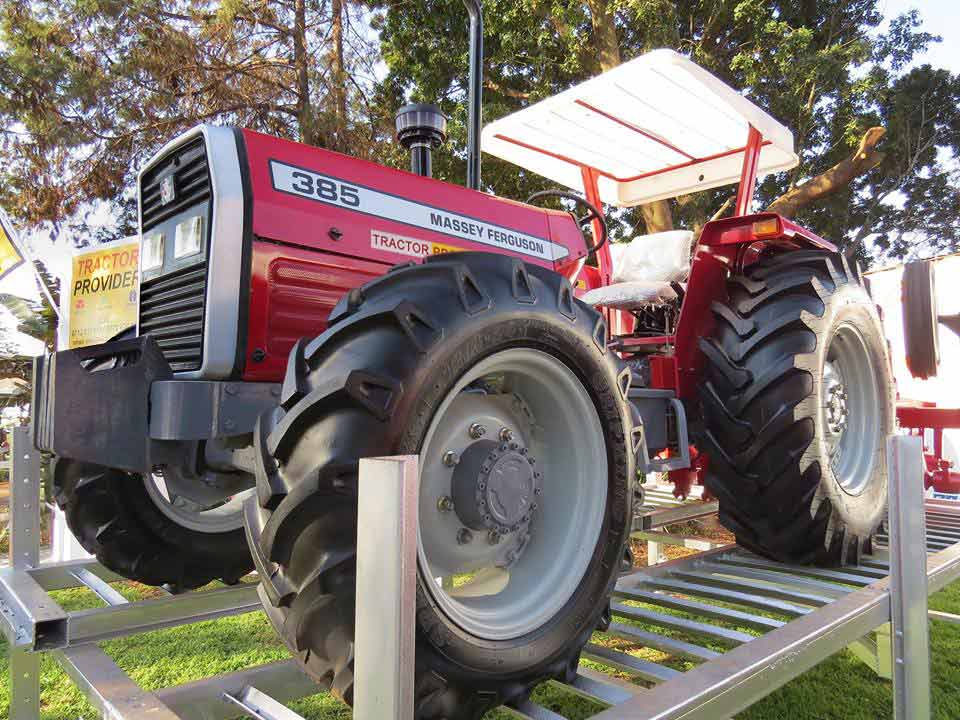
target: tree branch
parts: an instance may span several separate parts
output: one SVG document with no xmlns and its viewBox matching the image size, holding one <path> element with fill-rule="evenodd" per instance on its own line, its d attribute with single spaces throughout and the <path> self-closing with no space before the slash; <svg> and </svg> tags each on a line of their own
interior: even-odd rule
<svg viewBox="0 0 960 720">
<path fill-rule="evenodd" d="M 487 76 L 484 80 L 484 86 L 488 89 L 508 97 L 521 100 L 529 100 L 531 93 L 507 87 Z"/>
<path fill-rule="evenodd" d="M 846 186 L 855 178 L 869 171 L 883 161 L 885 155 L 875 148 L 886 132 L 883 127 L 870 127 L 863 136 L 855 153 L 827 170 L 785 193 L 771 203 L 765 211 L 778 213 L 791 219 L 804 207 Z"/>
</svg>

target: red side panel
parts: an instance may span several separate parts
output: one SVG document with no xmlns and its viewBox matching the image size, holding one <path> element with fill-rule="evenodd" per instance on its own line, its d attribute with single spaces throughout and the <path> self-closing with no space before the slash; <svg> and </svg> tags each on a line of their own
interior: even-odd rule
<svg viewBox="0 0 960 720">
<path fill-rule="evenodd" d="M 256 240 L 253 247 L 245 381 L 280 381 L 283 377 L 290 349 L 299 338 L 316 336 L 324 330 L 330 312 L 342 295 L 348 290 L 384 273 L 387 265 Z"/>
<path fill-rule="evenodd" d="M 432 254 L 471 250 L 495 252 L 553 269 L 562 264 L 570 265 L 586 255 L 586 242 L 570 214 L 540 209 L 344 155 L 243 130 L 252 192 L 253 246 L 244 379 L 250 381 L 281 381 L 289 350 L 299 337 L 314 337 L 325 329 L 328 314 L 342 295 L 400 263 L 419 261 Z"/>
<path fill-rule="evenodd" d="M 253 196 L 253 234 L 258 237 L 390 264 L 422 259 L 425 255 L 456 250 L 490 251 L 516 256 L 528 262 L 552 268 L 586 254 L 586 244 L 574 220 L 567 213 L 544 210 L 356 158 L 244 130 Z"/>
</svg>

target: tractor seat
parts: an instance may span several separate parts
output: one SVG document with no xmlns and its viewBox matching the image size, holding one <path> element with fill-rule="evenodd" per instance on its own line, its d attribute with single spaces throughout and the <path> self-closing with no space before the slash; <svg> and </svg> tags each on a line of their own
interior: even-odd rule
<svg viewBox="0 0 960 720">
<path fill-rule="evenodd" d="M 677 298 L 677 294 L 669 282 L 661 281 L 627 281 L 629 282 L 616 283 L 603 287 L 596 288 L 585 293 L 580 299 L 584 302 L 595 307 L 604 307 L 623 310 L 637 310 L 649 305 L 667 302 Z"/>
<path fill-rule="evenodd" d="M 582 301 L 592 305 L 625 310 L 635 310 L 647 305 L 675 300 L 677 295 L 670 283 L 685 281 L 690 270 L 690 253 L 694 236 L 691 231 L 677 230 L 637 236 L 627 243 L 613 243 L 610 247 L 613 264 L 612 285 L 591 290 L 581 297 Z"/>
</svg>

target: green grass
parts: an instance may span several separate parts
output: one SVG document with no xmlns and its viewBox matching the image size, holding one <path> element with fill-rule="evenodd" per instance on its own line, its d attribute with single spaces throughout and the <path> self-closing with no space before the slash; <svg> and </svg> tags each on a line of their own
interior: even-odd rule
<svg viewBox="0 0 960 720">
<path fill-rule="evenodd" d="M 101 643 L 101 647 L 142 687 L 153 690 L 288 657 L 262 613 L 252 613 Z M 834 656 L 778 690 L 737 717 L 746 720 L 823 720 L 834 718 L 845 720 L 874 720 L 891 717 L 891 683 L 879 679 L 847 651 Z M 949 720 L 960 717 L 960 626 L 933 621 L 931 628 L 933 718 Z M 41 674 L 42 716 L 45 720 L 91 720 L 99 716 L 51 659 L 43 656 Z M 603 707 L 546 684 L 538 689 L 533 699 L 574 720 L 586 719 Z M 292 707 L 309 720 L 342 720 L 351 716 L 349 710 L 333 697 L 322 693 L 295 702 Z M 67 610 L 96 606 L 101 603 L 86 590 L 72 590 L 53 593 L 58 602 Z M 960 582 L 931 597 L 930 608 L 960 614 Z M 1 639 L 0 674 L 0 718 L 9 717 L 10 693 L 6 647 Z M 629 651 L 681 670 L 692 665 L 648 649 Z M 140 597 L 150 589 L 126 584 L 116 585 L 130 600 Z M 627 646 L 616 639 L 598 632 L 594 641 L 627 650 Z M 701 638 L 686 638 L 720 650 L 724 645 Z M 510 717 L 504 712 L 489 713 L 488 720 Z M 599 669 L 610 669 L 584 661 Z M 614 673 L 627 680 L 629 675 Z"/>
</svg>

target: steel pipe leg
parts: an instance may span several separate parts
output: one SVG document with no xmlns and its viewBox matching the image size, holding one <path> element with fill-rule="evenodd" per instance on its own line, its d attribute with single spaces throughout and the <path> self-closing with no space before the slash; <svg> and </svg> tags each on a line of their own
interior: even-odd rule
<svg viewBox="0 0 960 720">
<path fill-rule="evenodd" d="M 10 564 L 15 570 L 38 566 L 40 553 L 40 454 L 32 447 L 27 426 L 13 428 L 11 435 L 10 466 Z M 40 655 L 20 649 L 11 648 L 9 670 L 11 682 L 10 715 L 13 720 L 38 720 L 40 712 Z"/>
<path fill-rule="evenodd" d="M 23 650 L 11 648 L 9 662 L 9 672 L 11 680 L 10 713 L 11 720 L 37 720 L 40 715 L 40 655 Z"/>
<path fill-rule="evenodd" d="M 921 438 L 913 436 L 894 436 L 888 440 L 890 553 L 890 598 L 892 627 L 894 720 L 922 720 L 930 718 L 930 659 L 927 597 L 928 587 L 926 562 L 917 562 L 917 552 L 925 544 L 925 520 L 923 491 Z"/>
<path fill-rule="evenodd" d="M 359 720 L 379 720 L 386 718 L 413 720 L 414 681 L 418 500 L 419 490 L 418 461 L 416 456 L 361 459 L 359 469 L 356 604 L 354 719 Z"/>
</svg>

